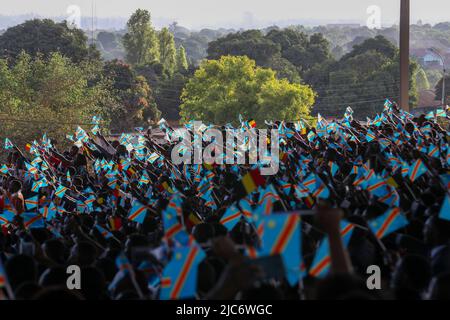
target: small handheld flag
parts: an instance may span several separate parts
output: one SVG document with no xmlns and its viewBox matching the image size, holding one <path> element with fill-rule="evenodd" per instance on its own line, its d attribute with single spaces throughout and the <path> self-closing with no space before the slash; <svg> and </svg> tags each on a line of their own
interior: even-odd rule
<svg viewBox="0 0 450 320">
<path fill-rule="evenodd" d="M 160 299 L 168 300 L 169 299 L 182 299 L 191 298 L 195 296 L 197 288 L 197 280 L 198 266 L 205 257 L 206 256 L 202 249 L 197 244 L 190 247 L 180 247 L 175 249 L 174 251 L 172 260 L 166 265 L 162 274 L 161 285 Z"/>
<path fill-rule="evenodd" d="M 259 169 L 254 169 L 249 172 L 242 178 L 240 188 L 240 194 L 244 197 L 252 192 L 265 183 L 265 179 L 261 176 Z"/>
<path fill-rule="evenodd" d="M 13 149 L 14 147 L 13 143 L 7 138 L 5 138 L 5 141 L 4 148 L 7 150 Z"/>
<path fill-rule="evenodd" d="M 222 217 L 220 221 L 221 225 L 222 224 L 229 230 L 233 229 L 235 225 L 239 222 L 242 215 L 238 208 L 234 205 L 233 205 L 229 207 L 228 208 L 225 213 Z"/>
<path fill-rule="evenodd" d="M 393 208 L 390 209 L 382 215 L 375 219 L 369 222 L 369 226 L 378 239 L 381 239 L 398 230 L 408 225 L 409 223 L 405 216 L 401 212 L 400 208 Z"/>
<path fill-rule="evenodd" d="M 428 171 L 427 167 L 424 164 L 422 159 L 419 159 L 410 167 L 409 172 L 409 177 L 411 181 L 412 182 L 413 182 L 418 178 Z"/>
<path fill-rule="evenodd" d="M 53 219 L 56 216 L 57 210 L 56 206 L 52 203 L 47 207 L 41 208 L 39 211 L 42 216 L 48 221 Z"/>
<path fill-rule="evenodd" d="M 37 195 L 25 200 L 24 201 L 24 202 L 26 206 L 27 210 L 31 210 L 37 208 L 38 206 L 39 200 L 38 202 L 38 197 Z"/>
<path fill-rule="evenodd" d="M 96 223 L 95 227 L 99 232 L 105 239 L 109 239 L 113 237 L 113 234 L 106 229 L 101 226 L 97 224 Z"/>
<path fill-rule="evenodd" d="M 129 220 L 137 222 L 141 224 L 144 222 L 145 217 L 147 213 L 147 207 L 137 201 L 135 201 L 135 202 L 129 213 L 128 218 Z"/>
<path fill-rule="evenodd" d="M 59 198 L 63 198 L 65 194 L 68 189 L 69 188 L 67 188 L 62 185 L 60 185 L 57 189 L 55 193 L 55 196 Z"/>
<path fill-rule="evenodd" d="M 43 217 L 42 215 L 29 212 L 25 213 L 24 212 L 21 216 L 23 219 L 24 226 L 26 229 L 43 228 L 44 228 L 44 222 Z"/>
<path fill-rule="evenodd" d="M 263 223 L 262 242 L 262 247 L 259 253 L 260 256 L 269 255 L 275 255 L 280 254 L 283 260 L 286 270 L 286 276 L 288 281 L 291 285 L 295 285 L 299 281 L 301 274 L 301 265 L 302 261 L 301 254 L 301 239 L 300 216 L 295 214 L 281 214 L 277 215 L 263 216 L 257 223 L 259 226 Z"/>
<path fill-rule="evenodd" d="M 331 263 L 330 251 L 328 237 L 325 237 L 320 244 L 317 250 L 309 272 L 310 276 L 322 278 L 327 275 L 329 271 Z M 340 234 L 342 238 L 344 245 L 347 247 L 351 237 L 355 226 L 345 221 L 341 221 L 340 226 Z"/>
</svg>

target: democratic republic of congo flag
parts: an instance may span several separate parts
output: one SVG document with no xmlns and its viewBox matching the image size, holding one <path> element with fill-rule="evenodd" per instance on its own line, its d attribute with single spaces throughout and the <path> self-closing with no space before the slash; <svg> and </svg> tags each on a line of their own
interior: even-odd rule
<svg viewBox="0 0 450 320">
<path fill-rule="evenodd" d="M 320 177 L 313 173 L 311 173 L 303 182 L 302 184 L 314 198 L 317 198 L 328 199 L 330 195 L 330 192 L 328 188 L 324 182 L 320 178 Z"/>
<path fill-rule="evenodd" d="M 313 261 L 309 271 L 309 274 L 314 277 L 322 278 L 328 274 L 330 268 L 331 262 L 329 244 L 327 235 L 321 242 L 317 250 Z M 340 232 L 344 245 L 347 246 L 351 238 L 354 229 L 354 225 L 345 221 L 340 221 Z"/>
<path fill-rule="evenodd" d="M 444 220 L 449 220 L 450 222 L 450 197 L 447 193 L 445 196 L 445 198 L 440 211 L 439 218 L 443 219 Z"/>
<path fill-rule="evenodd" d="M 330 168 L 331 176 L 332 174 L 333 178 L 339 169 L 339 166 L 334 162 L 329 160 L 328 165 Z"/>
<path fill-rule="evenodd" d="M 373 195 L 379 197 L 384 197 L 389 193 L 388 186 L 387 182 L 386 181 L 375 174 L 366 182 L 365 186 L 367 191 L 368 191 Z"/>
<path fill-rule="evenodd" d="M 438 158 L 440 157 L 440 151 L 439 146 L 438 146 L 431 144 L 429 147 L 428 152 L 428 156 Z"/>
<path fill-rule="evenodd" d="M 38 207 L 39 202 L 38 197 L 37 195 L 30 198 L 24 200 L 25 205 L 27 209 L 27 210 L 31 210 Z"/>
<path fill-rule="evenodd" d="M 239 201 L 239 206 L 244 218 L 248 219 L 252 219 L 253 213 L 252 207 L 252 203 L 248 198 L 244 198 Z"/>
<path fill-rule="evenodd" d="M 193 241 L 192 237 L 186 230 L 183 224 L 179 221 L 177 217 L 178 215 L 176 209 L 168 206 L 162 213 L 163 225 L 164 230 L 165 234 L 164 233 L 164 238 L 169 241 L 175 241 L 184 246 L 188 246 Z"/>
<path fill-rule="evenodd" d="M 390 207 L 399 207 L 400 203 L 400 198 L 396 189 L 392 187 L 388 187 L 388 192 L 387 194 L 383 196 L 378 198 L 378 202 L 379 201 L 389 206 Z"/>
<path fill-rule="evenodd" d="M 59 198 L 63 198 L 65 194 L 68 189 L 69 188 L 67 188 L 62 185 L 60 185 L 55 192 L 55 196 Z"/>
<path fill-rule="evenodd" d="M 109 239 L 113 237 L 113 234 L 106 229 L 101 226 L 97 224 L 95 224 L 95 227 L 99 232 L 105 239 Z"/>
<path fill-rule="evenodd" d="M 198 194 L 198 196 L 206 200 L 209 200 L 209 195 L 212 190 L 213 190 L 214 186 L 211 180 L 206 177 L 204 178 L 203 178 L 197 188 Z"/>
<path fill-rule="evenodd" d="M 5 174 L 5 175 L 8 174 L 9 170 L 9 168 L 5 165 L 3 164 L 0 169 L 0 173 Z"/>
<path fill-rule="evenodd" d="M 314 191 L 312 194 L 313 198 L 327 199 L 330 197 L 330 193 L 329 189 L 320 177 L 316 176 L 316 186 Z"/>
<path fill-rule="evenodd" d="M 130 210 L 128 217 L 129 220 L 137 222 L 140 224 L 142 224 L 144 220 L 147 213 L 147 207 L 138 201 L 135 201 L 131 209 Z"/>
<path fill-rule="evenodd" d="M 234 204 L 230 206 L 229 206 L 219 222 L 223 225 L 229 230 L 232 230 L 236 224 L 240 221 L 242 214 L 238 208 Z"/>
<path fill-rule="evenodd" d="M 46 182 L 44 180 L 46 179 L 42 179 L 38 181 L 33 181 L 31 190 L 32 192 L 36 192 L 36 194 L 39 190 L 41 188 L 45 186 Z"/>
<path fill-rule="evenodd" d="M 300 200 L 309 196 L 309 189 L 301 185 L 293 185 L 294 189 L 294 194 L 296 197 L 296 198 Z"/>
<path fill-rule="evenodd" d="M 49 204 L 51 205 L 41 208 L 39 211 L 42 216 L 48 221 L 53 219 L 56 215 L 57 214 L 57 210 L 56 206 L 52 203 Z"/>
<path fill-rule="evenodd" d="M 174 250 L 172 259 L 165 267 L 162 275 L 161 284 L 160 299 L 166 300 L 185 299 L 195 297 L 197 289 L 197 279 L 198 265 L 207 256 L 197 244 L 189 247 L 179 247 Z"/>
<path fill-rule="evenodd" d="M 5 138 L 5 142 L 4 147 L 6 150 L 13 149 L 14 147 L 13 143 L 7 138 Z"/>
<path fill-rule="evenodd" d="M 116 258 L 115 262 L 116 264 L 117 269 L 119 269 L 119 271 L 131 271 L 133 268 L 127 257 L 124 253 L 120 253 Z"/>
<path fill-rule="evenodd" d="M 149 176 L 147 172 L 147 171 L 144 170 L 142 175 L 139 181 L 140 186 L 141 185 L 145 184 L 146 186 L 151 181 Z"/>
<path fill-rule="evenodd" d="M 369 227 L 379 240 L 398 230 L 408 225 L 409 223 L 406 217 L 401 212 L 400 208 L 392 208 L 385 212 L 384 214 L 369 222 Z"/>
<path fill-rule="evenodd" d="M 36 174 L 38 173 L 38 169 L 30 164 L 29 165 L 26 161 L 25 163 L 25 167 L 26 165 L 27 171 L 31 174 Z"/>
<path fill-rule="evenodd" d="M 374 132 L 370 130 L 368 130 L 366 136 L 367 143 L 368 142 L 370 142 L 376 139 L 376 136 Z"/>
<path fill-rule="evenodd" d="M 260 205 L 262 205 L 266 200 L 270 199 L 272 202 L 273 203 L 277 201 L 280 201 L 281 199 L 277 191 L 273 185 L 274 184 L 269 184 L 265 189 L 261 191 L 259 196 L 258 203 Z"/>
<path fill-rule="evenodd" d="M 302 186 L 306 188 L 307 189 L 309 193 L 313 193 L 315 191 L 317 182 L 317 178 L 315 174 L 314 173 L 310 173 L 306 179 L 302 182 Z"/>
<path fill-rule="evenodd" d="M 436 109 L 436 117 L 445 117 L 447 116 L 446 111 L 442 109 L 438 109 L 437 111 Z"/>
<path fill-rule="evenodd" d="M 166 210 L 175 213 L 177 217 L 181 217 L 183 212 L 182 209 L 182 199 L 179 195 L 175 195 L 173 196 L 172 196 L 167 206 Z"/>
<path fill-rule="evenodd" d="M 0 214 L 0 226 L 6 226 L 13 221 L 16 215 L 15 214 L 15 213 L 9 210 L 3 210 L 2 214 Z"/>
<path fill-rule="evenodd" d="M 259 217 L 257 222 L 258 226 L 263 225 L 263 230 L 261 239 L 262 243 L 261 249 L 258 253 L 258 256 L 271 255 L 281 255 L 286 271 L 286 276 L 288 281 L 292 286 L 299 282 L 301 275 L 301 265 L 302 261 L 301 256 L 301 239 L 300 216 L 295 214 L 275 214 L 268 216 L 263 216 Z"/>
<path fill-rule="evenodd" d="M 44 222 L 42 214 L 38 214 L 30 212 L 25 212 L 27 213 L 20 214 L 23 219 L 24 227 L 27 229 L 40 228 L 44 228 Z"/>
<path fill-rule="evenodd" d="M 275 200 L 273 197 L 265 197 L 261 204 L 260 204 L 255 208 L 254 213 L 255 216 L 265 215 L 269 215 L 272 213 L 273 209 L 273 204 Z"/>
<path fill-rule="evenodd" d="M 279 181 L 279 184 L 282 191 L 283 189 L 283 192 L 287 195 L 289 195 L 292 188 L 292 184 L 290 183 L 288 183 L 283 181 Z"/>
<path fill-rule="evenodd" d="M 412 182 L 413 182 L 418 178 L 428 171 L 428 170 L 424 163 L 422 159 L 419 159 L 410 167 L 409 172 L 409 177 Z"/>
</svg>

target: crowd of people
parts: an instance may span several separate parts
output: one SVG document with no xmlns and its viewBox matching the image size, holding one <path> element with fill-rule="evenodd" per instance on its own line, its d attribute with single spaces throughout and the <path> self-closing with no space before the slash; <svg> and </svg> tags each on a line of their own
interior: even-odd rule
<svg viewBox="0 0 450 320">
<path fill-rule="evenodd" d="M 71 148 L 64 152 L 60 146 L 66 144 L 45 135 L 22 149 L 6 138 L 4 149 L 5 160 L 0 166 L 0 295 L 4 299 L 52 299 L 123 300 L 146 299 L 271 299 L 301 300 L 328 299 L 449 299 L 450 295 L 450 146 L 447 107 L 417 117 L 399 109 L 396 104 L 387 100 L 382 112 L 364 122 L 354 119 L 349 107 L 342 119 L 329 121 L 319 116 L 316 123 L 279 121 L 260 124 L 240 118 L 238 125 L 204 126 L 199 131 L 215 128 L 255 133 L 255 127 L 265 126 L 278 132 L 277 141 L 267 139 L 269 144 L 278 143 L 280 147 L 279 170 L 274 175 L 262 176 L 263 160 L 253 164 L 189 163 L 175 164 L 172 160 L 173 149 L 180 143 L 173 135 L 175 131 L 163 120 L 159 124 L 165 139 L 155 139 L 151 129 L 137 128 L 135 133 L 113 138 L 102 136 L 99 118 L 94 117 L 90 131 L 78 127 L 74 135 L 66 136 Z M 248 155 L 248 140 L 243 139 L 223 148 L 236 147 L 236 154 Z M 71 277 L 68 266 L 79 266 L 79 285 Z M 184 127 L 192 137 L 200 135 L 188 122 Z M 378 270 L 380 279 L 370 278 Z"/>
</svg>

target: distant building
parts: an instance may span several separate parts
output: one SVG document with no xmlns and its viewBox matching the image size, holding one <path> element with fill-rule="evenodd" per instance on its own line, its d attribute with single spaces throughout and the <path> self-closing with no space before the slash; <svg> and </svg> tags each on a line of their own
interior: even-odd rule
<svg viewBox="0 0 450 320">
<path fill-rule="evenodd" d="M 410 53 L 411 57 L 412 57 L 416 58 L 421 65 L 428 68 L 442 68 L 443 64 L 441 59 L 439 55 L 428 49 L 412 49 Z M 443 53 L 444 57 L 448 55 Z M 446 58 L 446 64 L 448 64 L 447 61 L 448 61 Z"/>
<path fill-rule="evenodd" d="M 428 64 L 433 64 L 437 63 L 442 66 L 443 64 L 443 63 L 440 57 L 436 54 L 430 51 L 422 58 L 426 66 Z"/>
</svg>

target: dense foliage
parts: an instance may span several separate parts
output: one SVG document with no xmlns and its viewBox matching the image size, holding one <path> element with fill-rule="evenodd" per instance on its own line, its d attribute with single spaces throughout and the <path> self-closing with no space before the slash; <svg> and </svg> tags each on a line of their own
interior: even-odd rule
<svg viewBox="0 0 450 320">
<path fill-rule="evenodd" d="M 314 92 L 307 86 L 289 83 L 286 79 L 277 79 L 274 71 L 256 66 L 254 61 L 245 56 L 223 56 L 218 60 L 208 60 L 203 62 L 192 78 L 188 82 L 182 94 L 181 116 L 183 120 L 199 120 L 219 124 L 224 124 L 238 118 L 239 113 L 245 117 L 254 119 L 258 123 L 264 123 L 264 120 L 297 120 L 301 117 L 309 115 L 310 109 L 314 102 Z"/>
<path fill-rule="evenodd" d="M 88 46 L 86 36 L 82 30 L 70 26 L 65 22 L 57 23 L 51 20 L 47 19 L 42 20 L 34 19 L 8 29 L 0 36 L 0 56 L 8 59 L 12 61 L 23 51 L 34 57 L 39 54 L 46 58 L 50 57 L 52 53 L 59 52 L 66 57 L 70 58 L 73 62 L 78 63 L 89 58 L 98 58 L 100 54 L 96 48 Z"/>
<path fill-rule="evenodd" d="M 0 108 L 1 118 L 0 123 L 1 127 L 0 134 L 1 138 L 10 137 L 18 144 L 32 141 L 35 137 L 45 133 L 61 141 L 65 134 L 75 130 L 78 124 L 89 123 L 92 116 L 97 114 L 107 115 L 104 109 L 112 99 L 107 83 L 102 80 L 93 84 L 92 71 L 93 66 L 86 63 L 78 65 L 59 53 L 52 53 L 48 59 L 38 55 L 34 58 L 23 52 L 16 59 L 16 64 L 10 67 L 5 59 L 0 59 Z"/>
</svg>

